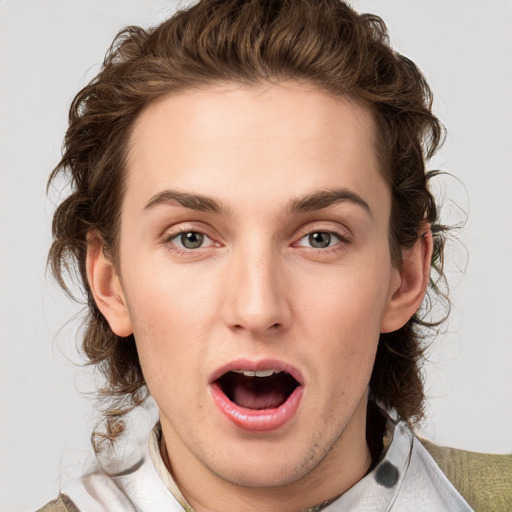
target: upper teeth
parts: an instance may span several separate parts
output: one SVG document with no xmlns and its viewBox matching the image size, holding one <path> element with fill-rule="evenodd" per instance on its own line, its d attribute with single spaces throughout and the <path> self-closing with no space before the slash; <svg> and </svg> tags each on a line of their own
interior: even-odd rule
<svg viewBox="0 0 512 512">
<path fill-rule="evenodd" d="M 242 374 L 245 376 L 250 377 L 268 377 L 274 374 L 275 373 L 279 373 L 279 370 L 269 369 L 267 370 L 260 370 L 256 371 L 246 370 L 233 370 L 234 372 Z"/>
</svg>

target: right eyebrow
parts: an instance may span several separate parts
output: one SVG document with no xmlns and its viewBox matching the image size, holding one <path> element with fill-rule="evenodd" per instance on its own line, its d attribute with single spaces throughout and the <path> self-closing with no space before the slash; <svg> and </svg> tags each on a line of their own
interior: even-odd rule
<svg viewBox="0 0 512 512">
<path fill-rule="evenodd" d="M 145 206 L 144 211 L 150 210 L 160 205 L 178 203 L 178 205 L 194 210 L 219 214 L 227 214 L 227 211 L 218 200 L 207 196 L 183 192 L 167 189 L 153 196 Z"/>
</svg>

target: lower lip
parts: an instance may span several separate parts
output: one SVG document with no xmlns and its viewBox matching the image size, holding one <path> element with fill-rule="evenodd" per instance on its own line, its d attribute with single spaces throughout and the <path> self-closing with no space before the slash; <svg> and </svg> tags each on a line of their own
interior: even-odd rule
<svg viewBox="0 0 512 512">
<path fill-rule="evenodd" d="M 297 413 L 303 394 L 303 390 L 302 386 L 298 386 L 284 403 L 276 409 L 270 409 L 254 410 L 241 407 L 229 400 L 217 383 L 211 384 L 211 391 L 214 402 L 227 417 L 230 420 L 238 427 L 244 430 L 252 432 L 264 432 L 276 430 L 288 423 Z"/>
</svg>

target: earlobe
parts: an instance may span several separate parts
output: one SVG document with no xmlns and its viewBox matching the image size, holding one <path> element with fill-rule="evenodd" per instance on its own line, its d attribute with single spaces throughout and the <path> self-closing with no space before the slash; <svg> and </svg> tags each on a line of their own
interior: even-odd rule
<svg viewBox="0 0 512 512">
<path fill-rule="evenodd" d="M 89 234 L 87 240 L 87 253 L 86 266 L 88 282 L 96 304 L 98 308 L 106 319 L 114 333 L 119 336 L 124 337 L 128 336 L 133 333 L 131 321 L 126 301 L 119 277 L 113 264 L 105 255 L 102 241 L 99 235 Z"/>
<path fill-rule="evenodd" d="M 391 291 L 391 295 L 382 321 L 381 328 L 381 333 L 392 332 L 401 328 L 414 314 L 420 306 L 424 298 L 429 281 L 433 246 L 432 234 L 429 224 L 422 230 L 422 234 L 411 248 L 402 251 L 402 268 L 398 270 L 399 278 Z"/>
</svg>

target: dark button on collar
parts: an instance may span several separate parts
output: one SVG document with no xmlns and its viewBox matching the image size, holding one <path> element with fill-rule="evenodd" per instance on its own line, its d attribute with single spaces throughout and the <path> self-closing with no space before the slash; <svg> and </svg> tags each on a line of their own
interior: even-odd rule
<svg viewBox="0 0 512 512">
<path fill-rule="evenodd" d="M 377 483 L 387 488 L 391 488 L 397 484 L 399 477 L 399 473 L 398 469 L 394 465 L 387 461 L 386 461 L 379 465 L 376 471 L 375 476 Z"/>
</svg>

